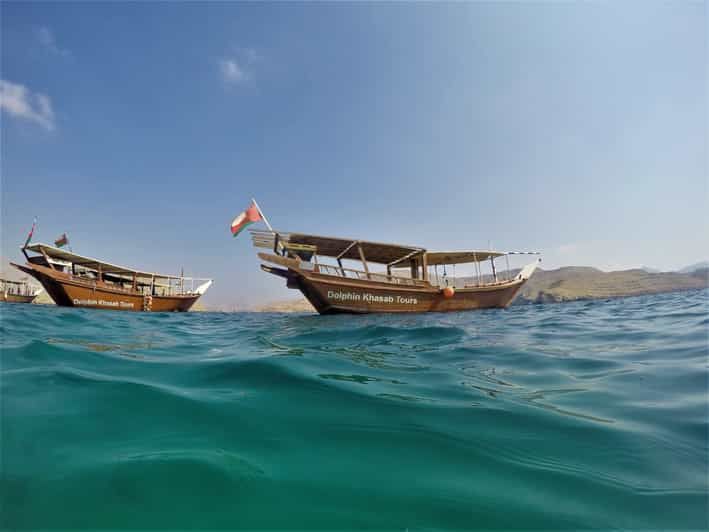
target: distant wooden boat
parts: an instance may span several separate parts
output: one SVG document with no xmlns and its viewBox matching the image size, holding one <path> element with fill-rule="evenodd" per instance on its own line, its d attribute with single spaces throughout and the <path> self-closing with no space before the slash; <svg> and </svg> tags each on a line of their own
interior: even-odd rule
<svg viewBox="0 0 709 532">
<path fill-rule="evenodd" d="M 261 265 L 264 271 L 285 278 L 289 288 L 299 289 L 320 314 L 343 313 L 454 311 L 490 308 L 505 308 L 510 304 L 537 267 L 539 258 L 514 274 L 510 273 L 508 257 L 514 253 L 487 250 L 477 251 L 428 252 L 424 248 L 297 233 L 284 233 L 269 231 L 252 231 L 253 244 L 259 248 L 270 248 L 270 253 L 257 253 L 260 259 L 273 265 Z M 464 279 L 447 276 L 447 269 L 462 264 L 472 264 L 473 274 Z M 362 270 L 343 267 L 342 260 L 355 260 L 362 264 Z M 506 273 L 498 271 L 494 260 L 505 258 L 507 265 Z M 375 272 L 370 269 L 370 264 L 385 265 L 387 271 Z M 480 265 L 490 263 L 490 273 L 484 275 Z M 324 264 L 322 258 L 334 258 L 337 264 Z M 444 276 L 439 275 L 439 265 L 443 270 Z M 407 275 L 401 273 L 401 268 L 406 268 Z"/>
<path fill-rule="evenodd" d="M 37 279 L 57 305 L 79 307 L 134 311 L 188 311 L 212 284 L 212 280 L 145 272 L 80 255 L 45 244 L 37 243 L 21 249 L 28 261 L 23 265 L 10 263 L 15 267 Z M 194 287 L 195 281 L 202 283 Z M 27 252 L 35 252 L 33 257 Z"/>
<path fill-rule="evenodd" d="M 5 279 L 0 279 L 0 301 L 18 303 L 30 303 L 41 293 L 42 289 L 31 285 L 25 280 L 18 281 Z"/>
</svg>

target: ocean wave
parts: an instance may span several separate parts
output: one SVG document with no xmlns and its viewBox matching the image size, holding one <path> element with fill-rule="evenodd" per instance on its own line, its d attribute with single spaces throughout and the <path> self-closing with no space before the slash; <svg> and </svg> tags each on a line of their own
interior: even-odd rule
<svg viewBox="0 0 709 532">
<path fill-rule="evenodd" d="M 133 314 L 22 305 L 1 306 L 2 477 L 4 509 L 0 525 L 6 528 L 206 528 L 405 528 L 702 528 L 706 523 L 708 400 L 707 291 L 612 300 L 524 306 L 480 312 L 402 316 L 310 316 L 246 313 Z"/>
</svg>

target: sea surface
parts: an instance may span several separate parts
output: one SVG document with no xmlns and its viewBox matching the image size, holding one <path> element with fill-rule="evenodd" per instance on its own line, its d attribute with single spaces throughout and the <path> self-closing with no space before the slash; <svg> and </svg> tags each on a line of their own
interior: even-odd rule
<svg viewBox="0 0 709 532">
<path fill-rule="evenodd" d="M 10 304 L 2 304 L 0 528 L 79 528 L 474 529 L 705 529 L 708 525 L 708 456 L 709 294 L 707 290 L 604 301 L 518 306 L 509 309 L 446 314 L 345 316 L 245 313 L 141 314 Z"/>
</svg>

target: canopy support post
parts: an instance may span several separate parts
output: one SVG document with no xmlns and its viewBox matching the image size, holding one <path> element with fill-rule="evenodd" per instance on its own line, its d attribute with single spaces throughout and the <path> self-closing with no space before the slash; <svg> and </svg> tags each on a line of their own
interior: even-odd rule
<svg viewBox="0 0 709 532">
<path fill-rule="evenodd" d="M 338 261 L 354 246 L 359 245 L 359 241 L 352 241 L 346 248 L 335 257 Z"/>
<path fill-rule="evenodd" d="M 481 283 L 481 279 L 480 266 L 477 260 L 475 252 L 473 252 L 473 259 L 475 266 L 475 270 L 477 275 L 478 281 L 477 279 L 477 284 L 479 287 Z"/>
<path fill-rule="evenodd" d="M 353 246 L 358 245 L 359 247 L 359 241 L 353 241 L 335 257 L 340 267 L 341 271 L 343 277 L 347 277 L 346 276 L 341 260 L 342 258 Z M 364 256 L 360 246 L 359 252 L 360 252 L 360 256 Z M 366 264 L 365 269 L 366 271 Z"/>
<path fill-rule="evenodd" d="M 388 264 L 389 267 L 402 263 L 414 256 L 426 250 L 417 249 L 389 263 Z"/>
<path fill-rule="evenodd" d="M 361 244 L 357 241 L 357 246 L 362 263 L 366 274 L 368 279 L 371 279 L 370 274 L 366 260 Z"/>
<path fill-rule="evenodd" d="M 40 247 L 41 252 L 48 264 L 50 268 L 56 271 L 56 270 L 55 266 L 51 263 L 48 256 L 42 247 Z M 24 248 L 23 251 L 24 253 Z M 29 262 L 29 257 L 28 260 Z"/>
</svg>

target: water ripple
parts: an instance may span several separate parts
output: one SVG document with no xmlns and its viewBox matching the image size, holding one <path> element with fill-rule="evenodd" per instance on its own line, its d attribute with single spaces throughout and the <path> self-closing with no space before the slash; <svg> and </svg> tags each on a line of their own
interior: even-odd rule
<svg viewBox="0 0 709 532">
<path fill-rule="evenodd" d="M 523 306 L 469 313 L 398 316 L 316 316 L 248 313 L 136 314 L 22 305 L 0 305 L 2 444 L 2 528 L 675 528 L 706 528 L 709 409 L 709 294 L 707 290 L 597 302 Z"/>
</svg>

